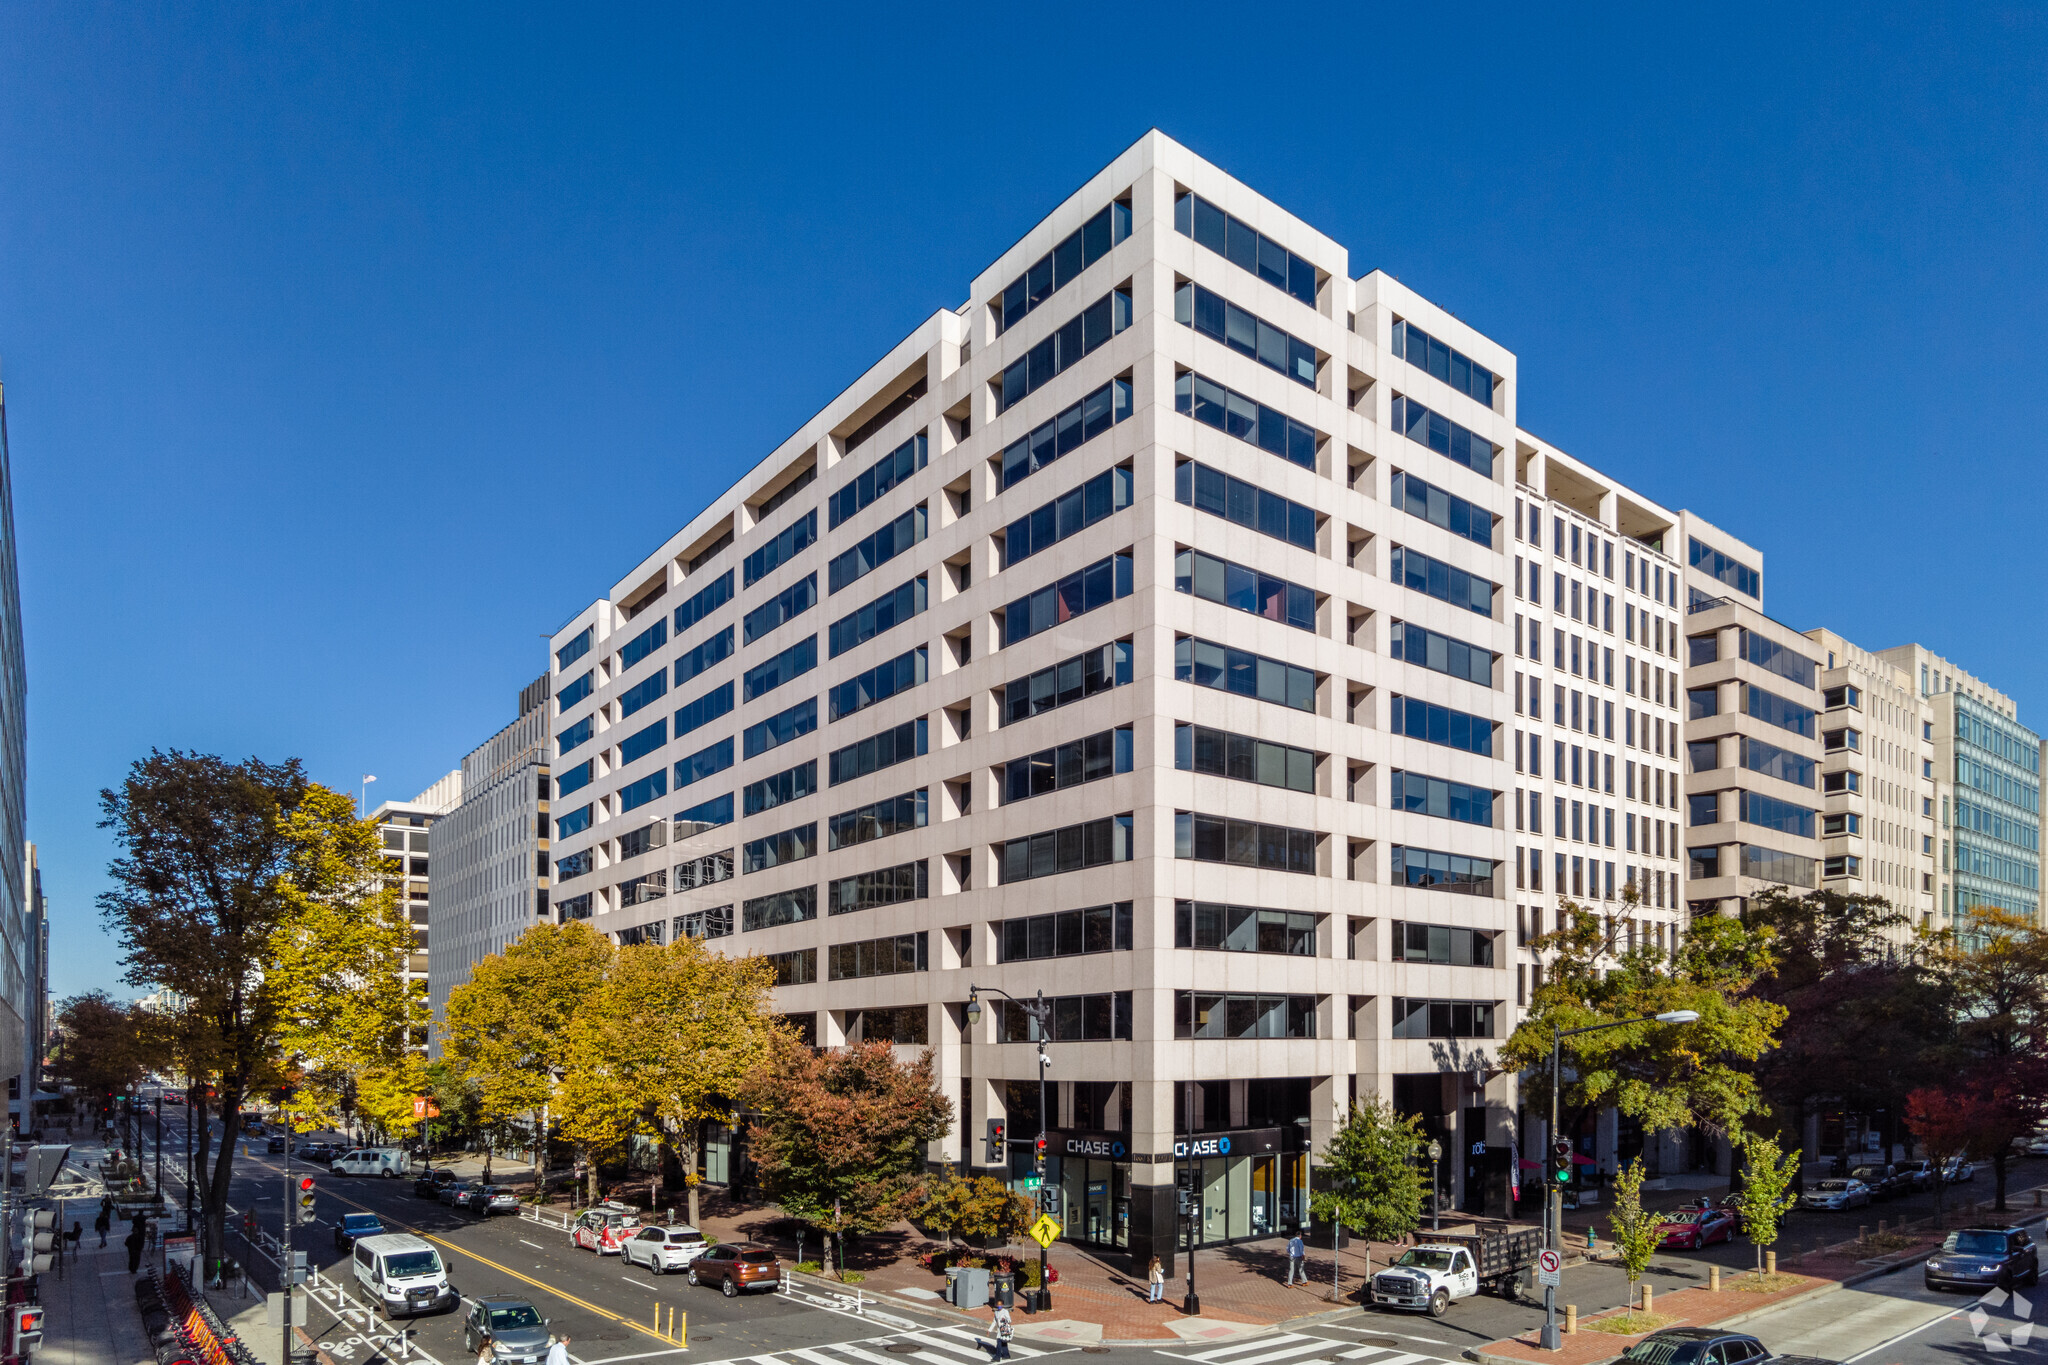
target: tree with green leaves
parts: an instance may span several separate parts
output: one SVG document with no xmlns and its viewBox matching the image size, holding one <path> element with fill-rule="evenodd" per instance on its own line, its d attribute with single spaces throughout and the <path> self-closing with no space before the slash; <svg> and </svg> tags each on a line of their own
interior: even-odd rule
<svg viewBox="0 0 2048 1365">
<path fill-rule="evenodd" d="M 55 1076 L 72 1087 L 78 1099 L 91 1105 L 95 1123 L 115 1096 L 126 1092 L 146 1074 L 144 1028 L 146 1021 L 132 1005 L 116 1001 L 106 992 L 97 990 L 68 997 L 59 1005 L 52 1029 L 54 1043 L 48 1065 Z"/>
<path fill-rule="evenodd" d="M 1747 1132 L 1737 1139 L 1744 1153 L 1744 1179 L 1736 1199 L 1745 1234 L 1755 1247 L 1757 1272 L 1760 1277 L 1764 1269 L 1764 1252 L 1777 1241 L 1782 1216 L 1796 1204 L 1797 1195 L 1794 1189 L 1800 1167 L 1800 1150 L 1783 1153 L 1773 1137 Z"/>
<path fill-rule="evenodd" d="M 1360 1098 L 1333 1133 L 1318 1162 L 1324 1184 L 1310 1195 L 1310 1211 L 1316 1219 L 1343 1226 L 1371 1241 L 1395 1242 L 1420 1226 L 1427 1183 L 1420 1156 L 1427 1142 L 1418 1115 L 1397 1115 L 1386 1101 L 1375 1095 Z"/>
<path fill-rule="evenodd" d="M 1613 1210 L 1609 1217 L 1611 1236 L 1629 1286 L 1627 1316 L 1632 1321 L 1639 1302 L 1638 1284 L 1660 1244 L 1664 1214 L 1644 1209 L 1640 1196 L 1645 1175 L 1642 1161 L 1636 1158 L 1617 1172 L 1613 1189 Z"/>
<path fill-rule="evenodd" d="M 742 1088 L 741 1099 L 760 1116 L 750 1129 L 750 1148 L 766 1192 L 789 1215 L 833 1237 L 842 1271 L 846 1234 L 877 1232 L 918 1210 L 928 1199 L 929 1183 L 924 1169 L 927 1145 L 950 1132 L 954 1110 L 937 1086 L 933 1054 L 927 1048 L 912 1062 L 899 1062 L 892 1044 L 874 1040 L 819 1053 L 788 1033 L 777 1031 L 767 1059 Z"/>
<path fill-rule="evenodd" d="M 1011 1191 L 1005 1182 L 990 1176 L 959 1177 L 948 1172 L 937 1175 L 915 1220 L 926 1228 L 962 1238 L 977 1246 L 1014 1243 L 1034 1221 L 1039 1211 L 1035 1202 Z"/>
<path fill-rule="evenodd" d="M 243 1102 L 282 1084 L 291 1066 L 286 1037 L 303 1041 L 310 982 L 341 991 L 375 991 L 400 965 L 386 953 L 383 928 L 394 912 L 378 859 L 361 856 L 369 843 L 349 797 L 310 781 L 297 759 L 274 765 L 253 758 L 237 764 L 206 754 L 156 751 L 134 763 L 121 787 L 101 791 L 102 827 L 111 830 L 120 851 L 109 865 L 110 887 L 97 898 L 102 915 L 121 947 L 125 981 L 138 987 L 165 987 L 176 997 L 170 1009 L 149 1021 L 157 1056 L 186 1074 L 196 1125 L 195 1179 L 207 1255 L 224 1254 L 224 1226 Z M 208 1112 L 218 1112 L 222 1127 L 216 1154 Z M 348 1013 L 346 1026 L 355 1029 L 375 1010 Z"/>
<path fill-rule="evenodd" d="M 2015 1136 L 2031 1131 L 2048 1111 L 2048 934 L 2028 916 L 1981 905 L 1963 913 L 1955 929 L 1941 938 L 1932 955 L 1934 968 L 1952 1003 L 1961 1058 L 1952 1074 L 1978 1093 L 1997 1087 L 1997 1104 L 1978 1110 L 1979 1144 L 1993 1166 L 1995 1207 L 2004 1210 L 2011 1140 L 1996 1138 L 1998 1129 Z"/>
<path fill-rule="evenodd" d="M 1685 1024 L 1634 1023 L 1574 1037 L 1565 1055 L 1559 1106 L 1561 1132 L 1575 1133 L 1595 1111 L 1611 1106 L 1649 1130 L 1702 1126 L 1729 1132 L 1766 1108 L 1752 1069 L 1773 1047 L 1786 1012 L 1782 1005 L 1746 996 L 1747 988 L 1773 964 L 1770 932 L 1724 916 L 1695 918 L 1677 950 L 1664 954 L 1643 939 L 1627 947 L 1624 924 L 1635 903 L 1631 887 L 1621 917 L 1566 901 L 1560 904 L 1562 926 L 1531 943 L 1547 957 L 1542 985 L 1533 994 L 1530 1012 L 1501 1049 L 1505 1067 L 1520 1074 L 1523 1094 L 1535 1112 L 1546 1112 L 1550 1103 L 1553 1026 L 1566 1030 L 1682 1010 L 1697 1011 L 1698 1021 Z"/>
</svg>

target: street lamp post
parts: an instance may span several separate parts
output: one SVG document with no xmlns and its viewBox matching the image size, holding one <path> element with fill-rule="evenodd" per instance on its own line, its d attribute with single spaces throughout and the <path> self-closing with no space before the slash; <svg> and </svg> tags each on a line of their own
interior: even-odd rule
<svg viewBox="0 0 2048 1365">
<path fill-rule="evenodd" d="M 1045 1045 L 1050 1036 L 1051 1005 L 1039 990 L 1034 1000 L 1023 1000 L 997 988 L 989 988 L 990 992 L 1016 1004 L 1038 1026 L 1039 1130 L 1036 1146 L 1036 1172 L 1039 1182 L 1039 1203 L 1042 1210 L 1045 1206 L 1046 1153 L 1048 1140 L 1047 1071 L 1050 1062 Z M 1039 1256 L 1040 1272 L 1034 1305 L 1038 1311 L 1050 1310 L 1051 1302 L 1047 1274 L 1047 1246 L 1041 1245 Z M 970 1025 L 978 1024 L 983 1013 L 979 998 L 982 988 L 971 985 L 965 1017 Z"/>
<path fill-rule="evenodd" d="M 1560 1029 L 1553 1023 L 1550 1118 L 1548 1136 L 1553 1145 L 1559 1141 L 1559 1096 L 1561 1088 L 1561 1038 L 1628 1025 L 1649 1022 L 1675 1024 L 1695 1022 L 1700 1016 L 1695 1010 L 1677 1010 L 1655 1015 L 1614 1021 L 1571 1029 Z M 1547 1181 L 1546 1206 L 1546 1243 L 1550 1250 L 1562 1251 L 1561 1220 L 1561 1183 L 1554 1176 Z M 1545 1321 L 1541 1330 L 1540 1347 L 1546 1350 L 1559 1350 L 1561 1345 L 1555 1310 L 1555 1285 L 1545 1285 Z"/>
<path fill-rule="evenodd" d="M 1427 1148 L 1427 1154 L 1431 1163 L 1431 1216 L 1432 1232 L 1438 1231 L 1440 1227 L 1440 1199 L 1439 1166 L 1443 1150 L 1439 1141 L 1432 1139 Z"/>
</svg>

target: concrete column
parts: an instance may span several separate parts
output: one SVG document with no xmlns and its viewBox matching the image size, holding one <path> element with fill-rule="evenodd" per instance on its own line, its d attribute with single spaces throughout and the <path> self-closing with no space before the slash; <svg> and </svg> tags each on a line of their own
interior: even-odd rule
<svg viewBox="0 0 2048 1365">
<path fill-rule="evenodd" d="M 1146 1080 L 1129 1083 L 1131 1180 L 1130 1264 L 1134 1271 L 1142 1271 L 1153 1255 L 1159 1255 L 1169 1276 L 1175 1275 L 1179 1230 L 1172 1159 L 1173 1141 L 1174 1081 Z"/>
<path fill-rule="evenodd" d="M 928 1033 L 934 1052 L 939 1093 L 951 1099 L 960 1094 L 966 1056 L 963 1007 L 936 1000 L 928 1004 Z M 969 1151 L 974 1136 L 966 1132 L 961 1116 L 957 1115 L 946 1136 L 928 1145 L 927 1160 L 956 1166 Z M 942 943 L 951 938 L 943 932 L 938 935 Z"/>
</svg>

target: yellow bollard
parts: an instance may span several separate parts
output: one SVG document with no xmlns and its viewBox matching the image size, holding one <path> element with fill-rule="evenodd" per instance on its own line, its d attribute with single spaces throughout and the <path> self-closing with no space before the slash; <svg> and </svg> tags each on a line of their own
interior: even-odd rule
<svg viewBox="0 0 2048 1365">
<path fill-rule="evenodd" d="M 1773 1250 L 1766 1250 L 1765 1257 L 1766 1274 L 1774 1276 L 1777 1272 L 1777 1253 Z"/>
<path fill-rule="evenodd" d="M 1647 1315 L 1653 1313 L 1653 1302 L 1654 1290 L 1652 1286 L 1644 1282 L 1641 1286 L 1641 1308 L 1643 1313 Z"/>
<path fill-rule="evenodd" d="M 1718 1265 L 1710 1266 L 1709 1277 L 1709 1293 L 1719 1293 L 1721 1286 L 1721 1271 Z"/>
<path fill-rule="evenodd" d="M 1568 1304 L 1565 1307 L 1565 1325 L 1564 1330 L 1566 1335 L 1575 1335 L 1578 1329 L 1577 1324 L 1577 1310 L 1576 1305 Z"/>
</svg>

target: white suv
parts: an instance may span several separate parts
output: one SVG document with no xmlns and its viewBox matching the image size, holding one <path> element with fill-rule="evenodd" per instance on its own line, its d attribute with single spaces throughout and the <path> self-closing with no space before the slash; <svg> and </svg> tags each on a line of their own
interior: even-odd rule
<svg viewBox="0 0 2048 1365">
<path fill-rule="evenodd" d="M 646 1227 L 624 1242 L 623 1251 L 624 1259 L 633 1264 L 644 1264 L 656 1275 L 685 1270 L 709 1245 L 701 1232 L 691 1225 Z"/>
</svg>

